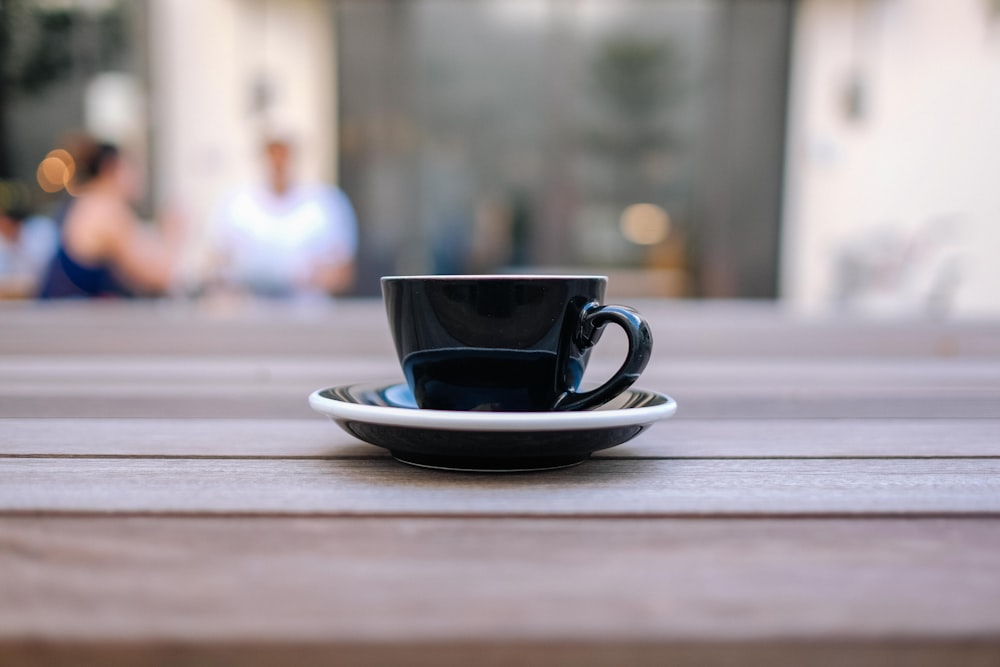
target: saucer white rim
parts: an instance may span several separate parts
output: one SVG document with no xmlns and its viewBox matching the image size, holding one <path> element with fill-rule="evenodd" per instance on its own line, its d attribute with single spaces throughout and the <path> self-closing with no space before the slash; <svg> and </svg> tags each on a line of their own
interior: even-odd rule
<svg viewBox="0 0 1000 667">
<path fill-rule="evenodd" d="M 517 413 L 444 411 L 357 404 L 326 398 L 320 394 L 336 387 L 315 390 L 309 397 L 309 404 L 315 411 L 333 418 L 390 426 L 460 431 L 551 431 L 623 427 L 648 424 L 671 417 L 676 411 L 678 404 L 670 397 L 656 392 L 641 390 L 665 398 L 665 403 L 657 405 L 607 410 L 552 412 L 531 412 Z M 402 382 L 370 383 L 388 388 Z"/>
</svg>

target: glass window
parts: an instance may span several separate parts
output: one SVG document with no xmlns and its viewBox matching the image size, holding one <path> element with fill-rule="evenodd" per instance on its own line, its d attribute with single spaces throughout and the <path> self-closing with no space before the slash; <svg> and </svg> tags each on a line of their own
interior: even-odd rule
<svg viewBox="0 0 1000 667">
<path fill-rule="evenodd" d="M 342 184 L 357 206 L 363 227 L 363 287 L 380 274 L 586 269 L 632 274 L 639 292 L 668 295 L 774 296 L 787 43 L 788 2 L 757 0 L 751 3 L 705 0 L 416 0 L 405 2 L 360 0 L 337 5 L 338 82 Z M 736 148 L 754 153 L 750 162 L 732 153 Z M 749 195 L 745 201 L 732 201 L 732 191 Z"/>
</svg>

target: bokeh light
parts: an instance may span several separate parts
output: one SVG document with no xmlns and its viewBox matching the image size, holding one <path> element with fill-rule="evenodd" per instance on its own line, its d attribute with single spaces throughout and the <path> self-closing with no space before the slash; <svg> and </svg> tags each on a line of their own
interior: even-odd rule
<svg viewBox="0 0 1000 667">
<path fill-rule="evenodd" d="M 622 234 L 627 240 L 638 245 L 655 245 L 664 241 L 669 235 L 671 227 L 670 217 L 666 210 L 659 206 L 647 203 L 638 203 L 629 206 L 623 211 L 619 223 Z"/>
<path fill-rule="evenodd" d="M 75 161 L 69 152 L 63 149 L 54 149 L 48 153 L 38 166 L 37 173 L 37 181 L 42 190 L 49 193 L 56 193 L 65 188 L 72 194 L 72 184 L 76 169 Z"/>
</svg>

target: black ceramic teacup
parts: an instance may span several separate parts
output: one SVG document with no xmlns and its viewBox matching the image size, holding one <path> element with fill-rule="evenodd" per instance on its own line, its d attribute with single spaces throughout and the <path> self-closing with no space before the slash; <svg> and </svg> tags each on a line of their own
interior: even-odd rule
<svg viewBox="0 0 1000 667">
<path fill-rule="evenodd" d="M 420 408 L 445 410 L 526 411 L 580 410 L 601 405 L 629 388 L 644 369 L 651 355 L 652 339 L 648 323 L 634 310 L 624 306 L 602 304 L 608 279 L 600 276 L 539 276 L 493 275 L 485 276 L 402 276 L 381 278 L 382 290 L 394 343 L 408 383 Z M 592 348 L 607 323 L 618 324 L 627 334 L 629 348 L 626 360 L 612 378 L 594 390 L 578 391 Z"/>
</svg>

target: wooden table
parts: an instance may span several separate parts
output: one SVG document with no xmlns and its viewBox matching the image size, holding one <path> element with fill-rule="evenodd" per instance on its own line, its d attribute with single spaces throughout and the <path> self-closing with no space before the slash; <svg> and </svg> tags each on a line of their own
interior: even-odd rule
<svg viewBox="0 0 1000 667">
<path fill-rule="evenodd" d="M 518 475 L 477 475 L 420 470 L 394 462 L 384 451 L 354 440 L 306 406 L 307 393 L 321 386 L 400 377 L 379 302 L 357 300 L 318 309 L 160 303 L 4 305 L 0 314 L 0 665 L 126 665 L 525 664 L 1000 665 L 1000 324 L 796 320 L 772 305 L 639 302 L 657 336 L 654 357 L 639 386 L 670 393 L 681 404 L 676 417 L 574 469 Z M 610 331 L 592 365 L 593 379 L 612 370 L 622 342 Z"/>
</svg>

